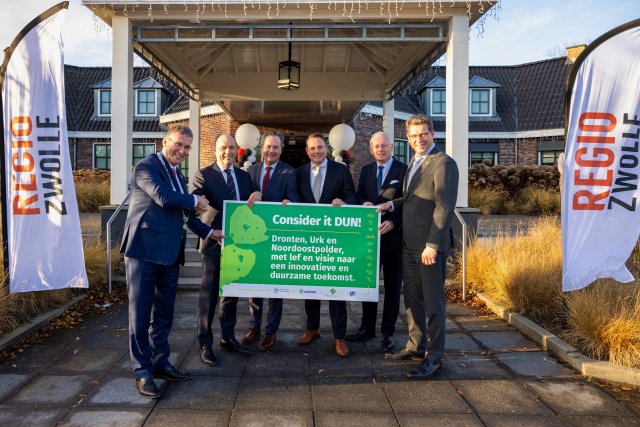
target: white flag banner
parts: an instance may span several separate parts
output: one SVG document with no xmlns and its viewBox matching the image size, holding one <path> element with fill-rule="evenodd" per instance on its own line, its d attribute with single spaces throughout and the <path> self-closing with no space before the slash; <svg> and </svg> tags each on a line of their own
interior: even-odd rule
<svg viewBox="0 0 640 427">
<path fill-rule="evenodd" d="M 6 219 L 10 284 L 10 293 L 67 288 L 87 288 L 88 282 L 85 269 L 80 225 L 69 152 L 64 93 L 64 71 L 62 30 L 68 2 L 64 2 L 50 9 L 32 21 L 17 37 L 7 52 L 3 66 L 3 114 L 5 210 L 3 215 Z"/>
<path fill-rule="evenodd" d="M 563 291 L 583 289 L 598 278 L 611 278 L 621 282 L 630 282 L 634 278 L 625 265 L 637 241 L 640 231 L 640 218 L 638 198 L 638 179 L 640 168 L 640 19 L 614 29 L 597 39 L 585 50 L 571 70 L 568 87 L 569 112 L 566 118 L 567 132 L 562 191 L 563 275 Z"/>
</svg>

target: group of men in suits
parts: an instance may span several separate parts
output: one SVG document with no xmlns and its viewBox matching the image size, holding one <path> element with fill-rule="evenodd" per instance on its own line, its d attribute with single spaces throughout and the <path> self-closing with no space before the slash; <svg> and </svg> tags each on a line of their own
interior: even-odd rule
<svg viewBox="0 0 640 427">
<path fill-rule="evenodd" d="M 458 172 L 454 161 L 435 147 L 433 124 L 427 116 L 418 115 L 407 121 L 407 137 L 416 154 L 408 167 L 393 158 L 393 143 L 385 133 L 378 132 L 371 136 L 370 151 L 375 160 L 362 168 L 357 193 L 348 167 L 327 158 L 327 147 L 322 134 L 310 134 L 306 142 L 306 152 L 311 162 L 295 169 L 280 159 L 284 145 L 284 136 L 273 130 L 262 135 L 262 162 L 251 166 L 248 172 L 235 167 L 237 144 L 230 134 L 219 135 L 215 143 L 216 162 L 195 172 L 193 194 L 187 194 L 185 181 L 177 167 L 188 155 L 193 136 L 186 126 L 172 126 L 163 140 L 163 150 L 142 160 L 136 167 L 132 179 L 132 194 L 123 241 L 129 298 L 129 325 L 131 358 L 137 389 L 142 395 L 153 398 L 161 396 L 153 377 L 177 381 L 190 379 L 192 375 L 177 370 L 169 361 L 168 337 L 172 322 L 179 267 L 183 262 L 187 226 L 200 237 L 203 274 L 198 300 L 197 329 L 200 359 L 206 365 L 217 365 L 217 359 L 213 351 L 212 325 L 219 293 L 222 215 L 214 215 L 209 226 L 195 216 L 208 211 L 222 212 L 225 200 L 248 201 L 249 208 L 258 201 L 330 204 L 337 207 L 347 204 L 377 205 L 383 215 L 379 229 L 381 236 L 381 263 L 386 284 L 381 330 L 381 349 L 392 359 L 422 358 L 421 366 L 407 374 L 410 378 L 428 378 L 439 371 L 444 348 L 445 317 L 444 288 L 445 261 L 452 242 L 450 226 L 457 195 Z M 221 297 L 220 302 L 221 347 L 243 355 L 252 354 L 246 345 L 260 338 L 259 350 L 270 350 L 274 345 L 282 314 L 283 299 L 270 299 L 265 334 L 261 335 L 264 301 L 259 298 L 250 298 L 250 326 L 239 342 L 235 335 L 238 297 Z M 347 356 L 350 352 L 347 341 L 375 338 L 377 303 L 364 303 L 360 328 L 348 336 L 346 301 L 328 301 L 336 355 Z M 306 328 L 296 343 L 306 346 L 320 336 L 320 300 L 305 300 Z M 393 354 L 395 326 L 398 315 L 403 273 L 410 339 L 399 352 Z"/>
</svg>

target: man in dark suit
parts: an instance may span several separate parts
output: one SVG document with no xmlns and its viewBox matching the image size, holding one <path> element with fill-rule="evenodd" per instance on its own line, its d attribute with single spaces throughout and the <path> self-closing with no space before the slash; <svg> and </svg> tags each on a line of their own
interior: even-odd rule
<svg viewBox="0 0 640 427">
<path fill-rule="evenodd" d="M 457 198 L 459 175 L 457 166 L 454 160 L 437 149 L 434 142 L 435 134 L 432 120 L 425 115 L 415 115 L 406 122 L 407 137 L 415 155 L 410 163 L 405 180 L 403 197 L 379 205 L 380 212 L 402 208 L 403 228 L 403 267 L 405 299 L 409 324 L 409 340 L 399 353 L 386 355 L 393 359 L 424 358 L 418 368 L 407 373 L 407 377 L 417 379 L 427 379 L 439 372 L 444 351 L 446 317 L 444 288 L 446 261 L 452 242 L 451 224 Z"/>
<path fill-rule="evenodd" d="M 129 297 L 129 340 L 131 361 L 139 393 L 150 398 L 160 398 L 160 392 L 152 377 L 178 381 L 191 379 L 191 375 L 177 370 L 168 360 L 170 352 L 168 337 L 172 326 L 174 306 L 180 265 L 184 263 L 184 250 L 186 238 L 186 225 L 201 238 L 221 238 L 221 232 L 212 230 L 195 217 L 194 210 L 201 213 L 209 206 L 205 198 L 186 194 L 186 182 L 178 166 L 188 156 L 192 143 L 193 135 L 189 127 L 177 125 L 170 128 L 164 138 L 162 151 L 146 157 L 136 165 L 131 181 L 131 198 L 126 219 L 121 250 L 125 256 L 126 277 Z"/>
<path fill-rule="evenodd" d="M 284 206 L 289 202 L 299 202 L 295 177 L 295 169 L 280 159 L 284 145 L 284 135 L 272 129 L 262 135 L 262 162 L 251 165 L 248 171 L 254 186 L 254 189 L 262 193 L 261 201 L 282 202 Z M 271 349 L 276 341 L 276 334 L 279 327 L 282 315 L 283 300 L 279 298 L 270 298 L 265 333 L 257 347 L 263 351 Z M 246 332 L 241 340 L 242 345 L 248 345 L 260 336 L 263 310 L 263 298 L 250 298 L 250 329 Z"/>
<path fill-rule="evenodd" d="M 211 228 L 218 230 L 222 228 L 222 213 L 225 200 L 248 200 L 249 206 L 253 205 L 254 201 L 260 200 L 260 192 L 254 192 L 250 176 L 247 172 L 233 166 L 237 152 L 237 146 L 233 137 L 228 134 L 218 136 L 215 145 L 216 162 L 205 168 L 200 169 L 194 176 L 194 189 L 193 194 L 204 196 L 218 213 L 212 220 Z M 201 286 L 199 293 L 197 320 L 197 333 L 200 349 L 199 349 L 201 361 L 210 366 L 217 365 L 217 360 L 212 348 L 213 340 L 212 325 L 219 294 L 220 266 L 221 247 L 219 243 L 208 240 L 200 243 L 203 270 Z M 221 297 L 220 302 L 221 347 L 240 354 L 248 355 L 252 353 L 238 342 L 235 336 L 236 313 L 238 297 Z"/>
<path fill-rule="evenodd" d="M 395 324 L 399 315 L 400 294 L 402 283 L 402 252 L 401 209 L 391 212 L 387 212 L 382 215 L 379 231 L 381 235 L 380 252 L 380 263 L 382 267 L 384 276 L 384 304 L 381 325 L 381 347 L 384 352 L 391 352 L 394 348 L 394 342 Z M 393 143 L 385 132 L 378 132 L 373 134 L 370 140 L 370 151 L 375 161 L 363 166 L 361 171 L 357 194 L 358 203 L 370 206 L 402 197 L 402 187 L 407 166 L 393 158 Z M 363 313 L 360 327 L 352 334 L 346 336 L 347 341 L 367 340 L 375 337 L 375 328 L 378 302 L 362 302 Z"/>
<path fill-rule="evenodd" d="M 340 163 L 327 159 L 326 144 L 322 135 L 317 133 L 309 135 L 306 141 L 306 152 L 311 162 L 296 169 L 296 178 L 299 196 L 302 203 L 311 203 L 330 204 L 337 206 L 356 203 L 356 195 L 352 177 L 347 167 Z M 349 349 L 345 339 L 346 333 L 347 316 L 346 301 L 332 301 L 329 305 L 336 354 L 343 357 L 349 355 Z M 297 342 L 300 346 L 308 344 L 320 336 L 320 318 L 321 300 L 305 300 L 305 309 L 307 317 L 306 331 L 298 338 Z"/>
</svg>

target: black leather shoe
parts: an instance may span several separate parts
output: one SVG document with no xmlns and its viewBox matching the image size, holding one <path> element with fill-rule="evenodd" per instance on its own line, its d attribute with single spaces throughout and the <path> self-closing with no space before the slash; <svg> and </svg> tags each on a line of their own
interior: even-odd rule
<svg viewBox="0 0 640 427">
<path fill-rule="evenodd" d="M 220 345 L 221 347 L 242 355 L 250 355 L 252 354 L 250 350 L 243 346 L 234 338 L 230 339 L 220 339 Z"/>
<path fill-rule="evenodd" d="M 201 362 L 205 364 L 210 366 L 214 366 L 218 365 L 217 359 L 210 345 L 204 345 L 199 347 L 199 353 Z"/>
<path fill-rule="evenodd" d="M 190 380 L 192 377 L 190 373 L 178 371 L 174 366 L 170 365 L 163 368 L 157 368 L 153 370 L 153 377 L 167 380 L 172 381 L 183 381 Z"/>
<path fill-rule="evenodd" d="M 141 395 L 152 399 L 156 399 L 161 397 L 160 391 L 154 381 L 152 377 L 142 377 L 140 378 L 136 378 L 136 387 L 138 391 Z"/>
<path fill-rule="evenodd" d="M 441 363 L 430 363 L 429 361 L 425 361 L 416 369 L 410 371 L 406 373 L 406 377 L 412 379 L 428 379 L 441 372 Z"/>
<path fill-rule="evenodd" d="M 385 353 L 385 359 L 401 360 L 405 360 L 410 359 L 423 361 L 423 355 L 422 353 L 410 350 L 403 347 L 399 352 L 393 353 Z"/>
<path fill-rule="evenodd" d="M 391 353 L 394 351 L 395 343 L 394 339 L 392 335 L 383 335 L 382 337 L 381 344 L 381 348 L 384 353 Z"/>
<path fill-rule="evenodd" d="M 366 330 L 362 327 L 359 327 L 353 334 L 349 334 L 345 337 L 347 341 L 362 341 L 370 339 L 375 338 L 375 332 Z"/>
</svg>

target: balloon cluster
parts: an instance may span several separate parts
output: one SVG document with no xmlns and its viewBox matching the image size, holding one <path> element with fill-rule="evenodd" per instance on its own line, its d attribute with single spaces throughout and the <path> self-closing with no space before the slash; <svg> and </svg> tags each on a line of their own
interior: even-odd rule
<svg viewBox="0 0 640 427">
<path fill-rule="evenodd" d="M 338 124 L 332 128 L 329 134 L 329 142 L 333 150 L 333 155 L 336 162 L 344 163 L 348 166 L 351 161 L 350 155 L 348 151 L 353 145 L 355 141 L 355 131 L 349 126 L 345 124 Z"/>
<path fill-rule="evenodd" d="M 237 145 L 240 147 L 238 151 L 238 160 L 243 165 L 242 169 L 246 170 L 256 161 L 256 157 L 254 148 L 258 145 L 260 138 L 260 133 L 258 129 L 254 124 L 246 123 L 239 127 L 236 131 L 235 137 Z"/>
</svg>

